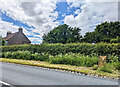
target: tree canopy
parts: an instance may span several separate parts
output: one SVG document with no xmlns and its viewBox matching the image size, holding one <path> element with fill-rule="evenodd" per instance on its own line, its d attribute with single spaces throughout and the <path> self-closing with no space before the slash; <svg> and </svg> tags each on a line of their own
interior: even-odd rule
<svg viewBox="0 0 120 87">
<path fill-rule="evenodd" d="M 59 26 L 55 28 L 47 34 L 44 34 L 43 37 L 43 42 L 46 43 L 63 43 L 63 44 L 67 43 L 80 42 L 80 41 L 82 37 L 80 34 L 80 31 L 81 29 L 74 27 L 76 28 L 70 27 L 69 26 L 65 24 L 63 25 L 59 25 Z"/>
<path fill-rule="evenodd" d="M 105 23 L 101 23 L 100 25 L 97 25 L 94 32 L 87 32 L 83 39 L 81 40 L 84 42 L 92 43 L 103 42 L 108 42 L 109 43 L 111 39 L 114 39 L 118 37 L 116 36 L 120 37 L 120 22 L 103 22 Z"/>
<path fill-rule="evenodd" d="M 120 39 L 120 22 L 116 21 L 117 22 L 105 22 L 100 24 L 96 26 L 95 30 L 92 32 L 87 32 L 83 38 L 82 37 L 80 33 L 81 29 L 74 27 L 76 28 L 70 27 L 69 26 L 65 24 L 63 25 L 59 25 L 59 26 L 55 28 L 47 34 L 44 34 L 43 38 L 43 42 L 48 43 L 61 43 L 65 44 L 66 43 L 80 42 L 93 43 L 104 42 L 111 43 L 109 42 L 114 43 L 112 42 L 116 43 L 114 42 L 118 43 L 120 42 L 119 37 Z"/>
<path fill-rule="evenodd" d="M 0 35 L 0 45 L 5 45 L 5 41 Z"/>
<path fill-rule="evenodd" d="M 3 38 L 2 40 L 2 44 L 4 47 L 5 43 L 5 40 Z"/>
</svg>

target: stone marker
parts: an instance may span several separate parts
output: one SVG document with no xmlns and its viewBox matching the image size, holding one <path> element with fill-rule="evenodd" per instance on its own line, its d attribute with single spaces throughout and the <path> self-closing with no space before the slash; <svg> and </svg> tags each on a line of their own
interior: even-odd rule
<svg viewBox="0 0 120 87">
<path fill-rule="evenodd" d="M 106 56 L 99 56 L 99 60 L 98 65 L 100 67 L 105 66 L 106 62 Z"/>
</svg>

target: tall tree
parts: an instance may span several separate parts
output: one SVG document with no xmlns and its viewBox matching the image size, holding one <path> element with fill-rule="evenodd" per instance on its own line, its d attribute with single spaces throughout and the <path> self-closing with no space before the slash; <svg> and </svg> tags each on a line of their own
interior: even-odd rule
<svg viewBox="0 0 120 87">
<path fill-rule="evenodd" d="M 80 42 L 80 41 L 82 37 L 80 34 L 80 31 L 81 29 L 74 27 L 76 28 L 69 27 L 69 26 L 65 24 L 63 25 L 59 25 L 59 26 L 55 28 L 47 34 L 44 34 L 43 37 L 43 42 L 48 43 L 63 43 L 63 44 L 67 43 Z"/>
<path fill-rule="evenodd" d="M 84 42 L 94 43 L 101 42 L 101 41 L 104 42 L 110 42 L 110 40 L 117 37 L 117 36 L 120 37 L 120 22 L 103 22 L 105 23 L 101 23 L 100 25 L 97 25 L 94 32 L 87 32 L 83 39 L 81 40 Z"/>
<path fill-rule="evenodd" d="M 3 38 L 2 40 L 2 44 L 4 47 L 5 43 L 5 40 Z"/>
<path fill-rule="evenodd" d="M 0 37 L 0 45 L 4 45 L 3 46 L 5 45 L 5 41 L 2 37 L 1 35 Z"/>
</svg>

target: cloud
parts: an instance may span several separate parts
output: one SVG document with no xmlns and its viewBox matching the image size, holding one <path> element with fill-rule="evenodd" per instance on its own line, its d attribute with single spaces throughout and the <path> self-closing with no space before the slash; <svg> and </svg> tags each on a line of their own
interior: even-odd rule
<svg viewBox="0 0 120 87">
<path fill-rule="evenodd" d="M 118 19 L 118 3 L 112 2 L 92 2 L 84 1 L 84 4 L 82 1 L 82 6 L 80 8 L 82 9 L 81 13 L 80 11 L 76 12 L 74 12 L 78 14 L 75 18 L 73 15 L 69 15 L 65 17 L 64 22 L 65 23 L 69 25 L 74 27 L 78 27 L 82 29 L 82 34 L 83 36 L 86 32 L 90 31 L 89 32 L 93 31 L 96 25 L 102 23 L 100 22 L 109 21 L 117 21 Z M 72 6 L 73 7 L 74 7 L 73 3 Z"/>
<path fill-rule="evenodd" d="M 58 2 L 51 0 L 41 0 L 33 2 L 24 2 L 25 1 L 23 0 L 23 2 L 20 2 L 17 0 L 2 0 L 0 3 L 0 8 L 2 12 L 7 14 L 7 16 L 8 16 L 14 19 L 14 20 L 18 20 L 29 25 L 30 26 L 34 26 L 35 28 L 36 29 L 31 29 L 33 33 L 33 35 L 32 33 L 33 37 L 35 35 L 34 33 L 38 33 L 40 34 L 39 37 L 42 38 L 43 33 L 47 33 L 59 24 L 59 22 L 54 22 L 54 19 L 55 21 L 58 15 L 59 14 L 55 11 L 54 11 L 56 8 L 56 3 Z M 29 35 L 31 35 L 31 33 L 29 32 L 25 31 L 28 33 L 26 34 L 30 33 Z M 10 27 L 11 31 L 13 30 Z"/>
<path fill-rule="evenodd" d="M 13 33 L 17 32 L 19 27 L 20 26 L 17 26 L 12 23 L 7 22 L 3 21 L 0 19 L 0 35 L 2 35 L 2 37 L 6 37 L 6 33 L 9 31 L 11 31 Z M 29 32 L 24 28 L 23 27 L 23 31 L 25 35 L 33 35 L 33 32 Z"/>
<path fill-rule="evenodd" d="M 0 10 L 8 16 L 14 19 L 15 20 L 17 20 L 27 24 L 30 26 L 34 26 L 35 28 L 36 29 L 31 28 L 27 28 L 31 31 L 27 31 L 26 28 L 22 27 L 24 28 L 24 33 L 29 36 L 33 36 L 31 37 L 29 37 L 32 42 L 42 42 L 42 35 L 45 33 L 47 33 L 55 27 L 59 25 L 61 20 L 55 21 L 58 17 L 59 16 L 57 11 L 53 11 L 56 9 L 56 2 L 57 4 L 58 0 L 37 0 L 33 1 L 33 0 L 30 1 L 26 0 L 22 0 L 20 3 L 19 0 L 0 0 Z M 113 2 L 110 0 L 111 2 L 106 1 L 108 0 L 101 1 L 103 0 L 94 1 L 96 0 L 89 1 L 91 0 L 66 0 L 69 6 L 68 8 L 71 12 L 71 8 L 79 8 L 71 15 L 72 14 L 68 15 L 64 14 L 61 16 L 65 17 L 64 22 L 65 23 L 69 25 L 74 27 L 78 27 L 82 29 L 82 32 L 83 36 L 86 32 L 90 31 L 90 32 L 94 30 L 95 26 L 100 23 L 106 21 L 116 21 L 118 18 L 118 8 L 117 3 Z M 0 28 L 2 29 L 0 33 L 4 36 L 5 36 L 7 31 L 17 32 L 18 26 L 15 26 L 14 24 L 0 20 L 1 24 L 0 23 Z M 65 0 L 61 0 L 58 2 L 62 1 L 65 2 Z M 77 14 L 78 15 L 74 17 L 74 15 L 75 14 Z M 38 35 L 35 34 L 38 33 Z"/>
<path fill-rule="evenodd" d="M 11 31 L 15 32 L 18 28 L 18 26 L 15 26 L 11 23 L 3 21 L 0 19 L 0 35 L 2 35 L 2 37 L 5 37 L 8 30 L 9 32 L 11 28 Z"/>
<path fill-rule="evenodd" d="M 0 35 L 2 35 L 2 37 L 6 37 L 6 35 L 8 31 L 12 31 L 12 33 L 14 33 L 18 31 L 19 26 L 16 26 L 12 23 L 7 22 L 3 21 L 0 19 Z M 37 42 L 41 43 L 42 41 L 42 39 L 38 38 L 41 36 L 39 35 L 34 35 L 34 33 L 33 32 L 29 32 L 24 28 L 23 27 L 23 31 L 26 36 L 33 36 L 31 37 L 27 37 L 29 38 L 31 42 Z"/>
<path fill-rule="evenodd" d="M 36 43 L 40 43 L 38 44 L 42 43 L 42 40 L 40 38 L 30 37 L 30 39 L 29 37 L 30 41 L 34 42 L 32 44 Z"/>
<path fill-rule="evenodd" d="M 87 0 L 87 2 L 119 2 L 120 0 Z"/>
</svg>

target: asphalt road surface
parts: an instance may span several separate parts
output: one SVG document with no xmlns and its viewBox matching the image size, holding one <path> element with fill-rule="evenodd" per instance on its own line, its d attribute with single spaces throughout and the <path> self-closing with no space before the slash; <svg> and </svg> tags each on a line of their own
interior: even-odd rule
<svg viewBox="0 0 120 87">
<path fill-rule="evenodd" d="M 118 84 L 117 80 L 113 80 L 100 78 L 93 77 L 81 75 L 80 74 L 76 74 L 65 72 L 53 70 L 44 69 L 39 67 L 23 65 L 16 64 L 2 63 L 2 81 L 8 83 L 12 85 L 118 85 Z"/>
</svg>

